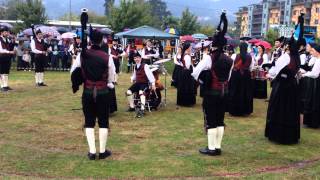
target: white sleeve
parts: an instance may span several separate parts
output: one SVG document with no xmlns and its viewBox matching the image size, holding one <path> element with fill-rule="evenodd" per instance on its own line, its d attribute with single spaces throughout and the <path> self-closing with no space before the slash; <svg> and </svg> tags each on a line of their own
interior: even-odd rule
<svg viewBox="0 0 320 180">
<path fill-rule="evenodd" d="M 191 65 L 192 65 L 191 60 L 191 56 L 187 55 L 185 57 L 184 55 L 185 65 L 187 69 L 190 69 Z"/>
<path fill-rule="evenodd" d="M 148 59 L 150 58 L 145 55 L 145 48 L 143 48 L 141 54 L 142 59 Z"/>
<path fill-rule="evenodd" d="M 303 77 L 307 77 L 314 78 L 314 79 L 319 77 L 320 71 L 320 59 L 317 59 L 315 62 L 315 63 L 311 71 L 309 71 L 302 75 Z"/>
<path fill-rule="evenodd" d="M 301 54 L 300 57 L 301 65 L 304 65 L 306 62 L 307 58 L 306 54 Z"/>
<path fill-rule="evenodd" d="M 267 64 L 269 62 L 268 57 L 267 53 L 266 55 L 265 53 L 263 56 L 263 63 L 261 64 Z"/>
<path fill-rule="evenodd" d="M 74 54 L 74 45 L 72 43 L 69 47 L 68 52 Z"/>
<path fill-rule="evenodd" d="M 116 72 L 115 71 L 115 67 L 113 59 L 110 55 L 109 57 L 109 61 L 108 66 L 109 70 L 108 68 L 108 83 L 111 83 L 115 81 L 115 76 Z"/>
<path fill-rule="evenodd" d="M 70 74 L 72 74 L 72 73 L 76 68 L 81 67 L 81 62 L 80 57 L 81 59 L 80 53 L 79 53 L 76 58 L 72 65 L 71 69 L 70 70 Z"/>
<path fill-rule="evenodd" d="M 280 56 L 278 60 L 275 62 L 275 66 L 272 67 L 269 71 L 269 75 L 273 78 L 275 78 L 282 69 L 290 63 L 290 56 L 287 54 L 283 54 L 285 55 Z"/>
<path fill-rule="evenodd" d="M 132 75 L 130 79 L 131 79 L 131 83 L 132 82 L 136 80 L 136 70 L 135 67 Z"/>
<path fill-rule="evenodd" d="M 0 53 L 4 53 L 2 54 L 6 53 L 10 53 L 11 52 L 7 50 L 2 48 L 2 43 L 0 41 Z M 0 36 L 0 38 L 1 38 L 1 37 Z"/>
<path fill-rule="evenodd" d="M 233 54 L 231 57 L 232 60 L 235 61 L 237 54 Z"/>
<path fill-rule="evenodd" d="M 146 74 L 148 79 L 151 84 L 152 82 L 152 85 L 155 85 L 155 80 L 154 76 L 151 71 L 149 65 L 145 64 L 144 67 L 145 74 Z"/>
<path fill-rule="evenodd" d="M 195 80 L 198 80 L 200 74 L 203 70 L 210 69 L 211 67 L 211 58 L 206 56 L 203 60 L 199 62 L 197 66 L 193 69 L 193 71 L 191 75 L 193 76 Z"/>
<path fill-rule="evenodd" d="M 31 45 L 31 51 L 36 54 L 42 54 L 42 51 L 37 50 L 35 46 L 35 42 L 33 38 L 31 41 L 30 47 Z"/>
<path fill-rule="evenodd" d="M 159 52 L 160 51 L 156 50 L 154 56 L 152 57 L 157 58 L 159 57 Z"/>
</svg>

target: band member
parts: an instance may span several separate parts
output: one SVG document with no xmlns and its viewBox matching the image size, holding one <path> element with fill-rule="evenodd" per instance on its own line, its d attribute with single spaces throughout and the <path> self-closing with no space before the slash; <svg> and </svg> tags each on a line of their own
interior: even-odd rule
<svg viewBox="0 0 320 180">
<path fill-rule="evenodd" d="M 208 141 L 208 147 L 199 150 L 199 153 L 212 156 L 221 155 L 221 144 L 224 132 L 224 117 L 227 101 L 228 79 L 232 68 L 233 60 L 224 54 L 223 49 L 227 42 L 224 36 L 227 31 L 228 22 L 224 11 L 221 16 L 220 23 L 218 27 L 217 26 L 217 31 L 213 38 L 212 47 L 211 57 L 207 56 L 202 60 L 194 70 L 192 75 L 197 81 L 201 77 L 200 73 L 206 73 L 210 77 L 201 80 L 206 88 L 203 99 L 203 110 L 205 118 L 205 127 L 207 131 Z M 225 25 L 221 31 L 221 26 L 222 22 Z"/>
<path fill-rule="evenodd" d="M 228 110 L 231 115 L 236 116 L 250 115 L 253 111 L 253 103 L 252 82 L 251 77 L 252 61 L 252 57 L 247 52 L 248 47 L 247 43 L 242 42 L 240 45 L 240 54 L 237 54 L 235 59 L 233 68 L 229 84 L 229 97 Z"/>
<path fill-rule="evenodd" d="M 270 58 L 271 63 L 274 62 L 276 62 L 279 57 L 283 54 L 282 45 L 283 45 L 284 37 L 279 37 L 281 38 L 276 39 L 274 45 L 274 51 L 272 52 L 271 59 Z"/>
<path fill-rule="evenodd" d="M 172 76 L 172 79 L 171 86 L 178 87 L 178 83 L 182 68 L 182 66 L 180 66 L 181 60 L 181 54 L 182 48 L 179 46 L 177 50 L 177 54 L 174 57 L 174 64 L 175 64 Z"/>
<path fill-rule="evenodd" d="M 177 105 L 189 107 L 195 105 L 196 101 L 196 83 L 191 74 L 193 70 L 193 68 L 190 53 L 191 55 L 191 48 L 192 48 L 190 43 L 187 42 L 183 44 L 183 46 L 181 54 L 181 60 L 179 64 L 182 68 L 180 73 L 180 77 L 178 78 L 177 95 Z"/>
<path fill-rule="evenodd" d="M 300 59 L 298 51 L 298 47 L 293 36 L 285 47 L 286 52 L 276 61 L 274 66 L 269 70 L 269 74 L 267 74 L 267 78 L 272 79 L 273 83 L 272 89 L 269 102 L 266 121 L 265 136 L 271 141 L 282 144 L 293 144 L 298 143 L 300 138 L 299 97 L 298 86 L 296 76 L 299 69 L 300 63 Z"/>
<path fill-rule="evenodd" d="M 142 55 L 143 63 L 148 64 L 148 65 L 153 64 L 153 62 L 156 60 L 154 59 L 159 57 L 159 52 L 155 49 L 154 48 L 150 40 L 149 39 L 146 43 L 146 47 L 144 48 L 143 49 L 141 55 Z"/>
<path fill-rule="evenodd" d="M 264 64 L 268 63 L 268 57 L 266 53 L 265 54 L 265 50 L 264 46 L 260 45 L 258 47 L 258 53 L 255 57 L 255 61 L 253 71 L 253 77 L 254 81 L 253 94 L 254 98 L 262 99 L 266 99 L 267 97 L 267 81 L 265 78 L 265 72 L 263 68 L 262 68 Z"/>
<path fill-rule="evenodd" d="M 112 46 L 109 50 L 109 54 L 112 58 L 115 65 L 116 70 L 116 74 L 114 82 L 117 83 L 118 77 L 119 72 L 120 74 L 121 55 L 123 51 L 119 48 L 118 41 L 117 39 L 113 39 L 112 42 Z"/>
<path fill-rule="evenodd" d="M 320 80 L 319 76 L 320 72 L 320 46 L 315 44 L 311 44 L 312 48 L 310 52 L 315 59 L 316 59 L 315 63 L 311 71 L 300 70 L 302 73 L 302 77 L 305 78 L 306 84 L 306 95 L 307 95 L 304 102 L 304 107 L 303 111 L 304 117 L 303 124 L 311 128 L 319 128 L 320 126 Z"/>
<path fill-rule="evenodd" d="M 8 82 L 11 65 L 11 59 L 12 57 L 15 53 L 11 47 L 11 43 L 9 39 L 8 40 L 9 30 L 7 27 L 0 27 L 0 85 L 1 91 L 5 91 L 12 90 L 8 85 Z"/>
<path fill-rule="evenodd" d="M 68 51 L 71 56 L 72 56 L 72 57 L 73 62 L 76 58 L 78 54 L 81 50 L 80 45 L 81 41 L 80 36 L 77 35 L 74 39 L 73 43 L 70 46 Z"/>
<path fill-rule="evenodd" d="M 138 113 L 137 117 L 139 118 L 143 116 L 144 114 L 145 107 L 146 101 L 146 96 L 145 91 L 149 89 L 149 85 L 151 84 L 151 90 L 154 91 L 156 90 L 155 81 L 154 75 L 152 73 L 150 69 L 149 65 L 143 63 L 142 60 L 141 56 L 138 52 L 134 54 L 134 60 L 136 64 L 136 66 L 134 70 L 133 75 L 130 80 L 135 83 L 128 89 L 126 94 L 127 96 L 129 107 L 128 111 L 130 112 L 135 111 L 135 106 L 133 97 L 133 93 L 138 93 L 139 97 L 141 101 L 141 109 Z"/>
<path fill-rule="evenodd" d="M 134 41 L 130 42 L 129 43 L 129 44 L 126 50 L 126 52 L 128 56 L 127 72 L 128 74 L 132 68 L 135 63 L 134 60 L 134 55 L 137 51 L 136 47 L 134 43 Z"/>
<path fill-rule="evenodd" d="M 44 84 L 44 69 L 46 65 L 47 60 L 46 59 L 48 58 L 47 53 L 47 46 L 44 41 L 43 36 L 43 35 L 40 29 L 38 29 L 34 35 L 30 45 L 31 47 L 32 52 L 36 55 L 34 56 L 35 68 L 35 76 L 36 86 L 46 86 L 48 85 Z"/>
<path fill-rule="evenodd" d="M 106 146 L 108 134 L 109 124 L 109 88 L 114 88 L 113 82 L 115 74 L 115 68 L 111 57 L 101 49 L 102 38 L 103 36 L 99 30 L 93 30 L 90 34 L 90 38 L 92 45 L 90 49 L 86 50 L 86 43 L 81 44 L 82 52 L 77 57 L 77 58 L 71 69 L 72 75 L 71 74 L 73 85 L 73 92 L 75 92 L 79 89 L 79 85 L 84 84 L 82 99 L 83 112 L 85 117 L 85 131 L 89 147 L 88 159 L 95 160 L 96 156 L 95 135 L 94 130 L 96 119 L 98 119 L 99 129 L 99 136 L 100 148 L 99 159 L 104 159 L 111 155 L 111 151 L 106 150 Z M 84 38 L 81 42 L 87 42 Z"/>
</svg>

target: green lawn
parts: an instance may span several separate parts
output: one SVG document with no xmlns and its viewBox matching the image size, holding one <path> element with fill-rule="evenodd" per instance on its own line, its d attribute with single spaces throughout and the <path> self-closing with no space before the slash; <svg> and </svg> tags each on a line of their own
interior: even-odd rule
<svg viewBox="0 0 320 180">
<path fill-rule="evenodd" d="M 301 143 L 291 146 L 277 145 L 264 138 L 264 132 L 267 103 L 262 100 L 254 100 L 254 112 L 251 116 L 243 118 L 236 118 L 226 115 L 226 131 L 222 146 L 223 155 L 219 157 L 209 157 L 198 154 L 198 148 L 206 146 L 207 140 L 203 130 L 203 117 L 201 109 L 201 98 L 194 108 L 182 108 L 176 109 L 175 101 L 176 97 L 176 90 L 169 87 L 168 96 L 168 106 L 157 111 L 148 114 L 142 119 L 134 119 L 134 114 L 125 112 L 127 108 L 124 93 L 130 84 L 128 74 L 121 74 L 117 92 L 119 110 L 111 119 L 111 132 L 107 146 L 113 151 L 113 156 L 107 160 L 95 161 L 88 161 L 86 155 L 88 149 L 85 137 L 82 130 L 83 120 L 80 101 L 81 93 L 71 94 L 69 72 L 46 72 L 46 83 L 50 86 L 43 88 L 35 88 L 33 72 L 19 72 L 13 71 L 10 77 L 10 86 L 16 90 L 8 93 L 0 93 L 0 176 L 10 179 L 42 179 L 46 178 L 61 179 L 75 178 L 132 179 L 212 179 L 229 177 L 233 178 L 264 179 L 313 179 L 320 178 L 320 130 L 302 128 L 301 135 Z"/>
</svg>

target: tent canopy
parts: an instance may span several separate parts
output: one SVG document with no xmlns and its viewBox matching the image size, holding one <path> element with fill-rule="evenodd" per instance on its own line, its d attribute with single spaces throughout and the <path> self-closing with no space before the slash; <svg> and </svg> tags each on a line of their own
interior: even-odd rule
<svg viewBox="0 0 320 180">
<path fill-rule="evenodd" d="M 152 27 L 148 26 L 142 26 L 128 31 L 122 32 L 115 34 L 116 37 L 125 38 L 136 38 L 155 39 L 178 39 L 179 37 L 162 31 Z"/>
</svg>

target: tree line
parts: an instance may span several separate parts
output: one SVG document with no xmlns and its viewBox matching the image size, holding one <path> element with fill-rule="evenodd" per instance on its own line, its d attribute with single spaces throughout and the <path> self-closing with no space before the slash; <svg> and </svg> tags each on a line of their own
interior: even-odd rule
<svg viewBox="0 0 320 180">
<path fill-rule="evenodd" d="M 89 13 L 90 19 L 90 23 L 108 24 L 116 32 L 122 31 L 126 28 L 135 28 L 144 25 L 149 25 L 164 30 L 167 28 L 176 28 L 181 35 L 186 35 L 196 33 L 202 33 L 211 36 L 215 28 L 208 24 L 206 25 L 202 25 L 197 21 L 198 17 L 187 8 L 182 13 L 181 17 L 176 17 L 168 10 L 167 5 L 163 0 L 120 0 L 120 4 L 116 7 L 115 0 L 105 0 L 104 6 L 105 10 L 104 15 L 98 15 L 92 12 Z M 0 13 L 0 19 L 15 20 L 23 20 L 25 23 L 18 24 L 15 28 L 16 33 L 17 31 L 30 27 L 31 24 L 42 24 L 46 22 L 48 18 L 45 8 L 43 5 L 41 0 L 5 0 L 0 6 L 5 7 Z M 59 20 L 69 20 L 70 18 L 69 12 L 59 17 Z M 71 20 L 75 21 L 79 21 L 79 15 L 71 13 Z"/>
</svg>

